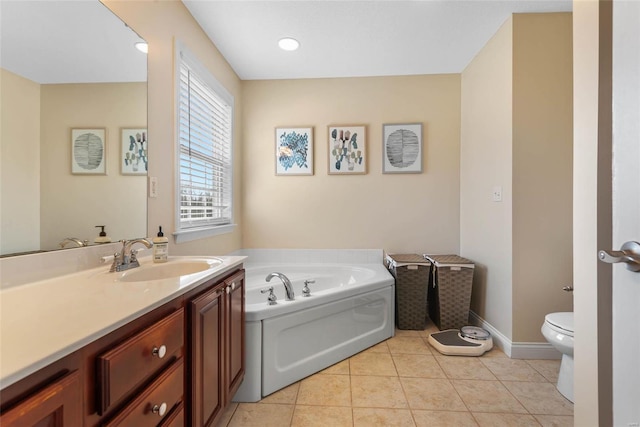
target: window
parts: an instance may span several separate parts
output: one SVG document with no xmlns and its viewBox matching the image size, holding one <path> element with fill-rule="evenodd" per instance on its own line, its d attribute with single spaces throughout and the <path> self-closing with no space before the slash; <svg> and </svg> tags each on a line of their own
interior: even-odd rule
<svg viewBox="0 0 640 427">
<path fill-rule="evenodd" d="M 232 137 L 234 102 L 233 98 L 224 88 L 184 47 L 176 43 L 178 77 L 177 92 L 178 160 L 177 223 L 176 242 L 191 240 L 230 231 L 233 227 L 232 206 L 232 174 Z"/>
</svg>

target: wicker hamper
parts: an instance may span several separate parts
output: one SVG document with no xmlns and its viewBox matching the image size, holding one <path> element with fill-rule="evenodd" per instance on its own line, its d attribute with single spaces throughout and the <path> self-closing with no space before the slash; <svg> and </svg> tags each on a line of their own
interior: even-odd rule
<svg viewBox="0 0 640 427">
<path fill-rule="evenodd" d="M 387 266 L 391 273 L 395 277 L 396 303 L 396 324 L 399 330 L 424 330 L 426 326 L 427 310 L 427 291 L 429 280 L 431 266 L 431 262 L 417 254 L 395 254 L 393 255 L 387 255 Z"/>
<path fill-rule="evenodd" d="M 458 329 L 468 324 L 474 267 L 474 262 L 456 255 L 424 255 L 425 259 L 429 260 L 433 265 L 428 288 L 428 308 L 429 316 L 440 330 L 451 329 Z"/>
</svg>

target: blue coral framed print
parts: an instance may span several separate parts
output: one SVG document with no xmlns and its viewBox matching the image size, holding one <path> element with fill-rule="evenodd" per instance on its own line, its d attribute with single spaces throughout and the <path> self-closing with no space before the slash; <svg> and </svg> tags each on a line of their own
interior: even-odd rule
<svg viewBox="0 0 640 427">
<path fill-rule="evenodd" d="M 148 134 L 146 128 L 123 128 L 121 131 L 121 156 L 120 163 L 122 175 L 147 175 L 148 169 Z"/>
<path fill-rule="evenodd" d="M 423 148 L 422 135 L 422 124 L 418 123 L 410 124 L 383 124 L 383 173 L 422 173 Z"/>
<path fill-rule="evenodd" d="M 361 125 L 328 126 L 328 157 L 329 174 L 366 174 L 366 126 Z"/>
<path fill-rule="evenodd" d="M 275 129 L 275 146 L 276 168 L 276 175 L 313 175 L 313 127 L 280 127 Z"/>
</svg>

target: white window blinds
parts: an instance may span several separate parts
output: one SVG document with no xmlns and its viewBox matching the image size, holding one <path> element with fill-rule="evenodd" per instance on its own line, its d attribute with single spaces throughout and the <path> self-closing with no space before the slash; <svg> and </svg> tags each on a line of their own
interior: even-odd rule
<svg viewBox="0 0 640 427">
<path fill-rule="evenodd" d="M 180 52 L 178 104 L 179 176 L 179 229 L 184 231 L 195 228 L 232 224 L 232 158 L 231 154 L 232 140 L 233 100 L 212 76 L 184 52 Z"/>
</svg>

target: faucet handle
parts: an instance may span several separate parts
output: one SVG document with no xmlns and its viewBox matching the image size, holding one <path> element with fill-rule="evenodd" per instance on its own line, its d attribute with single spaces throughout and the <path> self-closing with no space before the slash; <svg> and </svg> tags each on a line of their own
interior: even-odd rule
<svg viewBox="0 0 640 427">
<path fill-rule="evenodd" d="M 302 290 L 303 297 L 307 297 L 311 296 L 311 291 L 309 287 L 307 286 L 310 284 L 315 284 L 315 280 L 305 280 L 304 282 L 304 286 Z"/>
<path fill-rule="evenodd" d="M 262 294 L 269 292 L 269 294 L 267 297 L 267 301 L 268 305 L 273 305 L 277 304 L 277 298 L 273 291 L 274 290 L 273 286 L 259 290 Z"/>
<path fill-rule="evenodd" d="M 116 271 L 119 264 L 120 253 L 119 252 L 115 252 L 113 256 L 113 261 L 109 271 L 111 272 L 115 272 Z"/>
<path fill-rule="evenodd" d="M 130 262 L 134 262 L 137 261 L 137 256 L 138 250 L 134 250 L 136 249 L 132 250 L 131 249 Z"/>
</svg>

